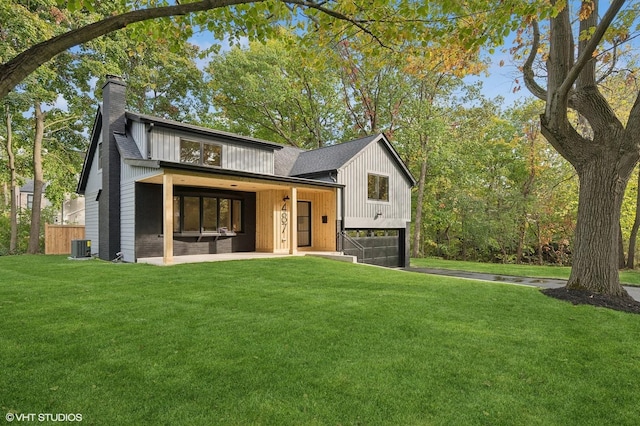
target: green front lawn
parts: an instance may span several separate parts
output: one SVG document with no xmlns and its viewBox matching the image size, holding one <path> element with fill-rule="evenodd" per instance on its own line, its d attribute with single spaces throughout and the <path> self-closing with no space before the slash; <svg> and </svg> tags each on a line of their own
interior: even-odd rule
<svg viewBox="0 0 640 426">
<path fill-rule="evenodd" d="M 411 258 L 411 266 L 443 269 L 485 273 L 500 275 L 546 278 L 568 279 L 571 271 L 571 267 L 527 265 L 488 263 L 465 261 L 448 260 L 432 257 L 426 258 Z M 620 278 L 623 283 L 638 286 L 640 286 L 640 271 L 636 270 L 624 270 L 620 272 Z"/>
<path fill-rule="evenodd" d="M 640 316 L 587 306 L 575 306 L 542 295 L 537 289 L 432 276 L 311 258 L 291 258 L 196 264 L 167 267 L 87 261 L 71 261 L 61 256 L 0 257 L 0 411 L 16 413 L 81 413 L 84 424 L 168 424 L 378 425 L 383 424 L 521 424 L 532 425 L 637 424 L 640 389 Z"/>
</svg>

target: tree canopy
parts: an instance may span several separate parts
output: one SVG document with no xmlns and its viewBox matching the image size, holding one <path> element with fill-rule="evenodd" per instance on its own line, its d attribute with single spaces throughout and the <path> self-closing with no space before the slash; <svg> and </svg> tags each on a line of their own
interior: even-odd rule
<svg viewBox="0 0 640 426">
<path fill-rule="evenodd" d="M 14 54 L 3 55 L 0 67 L 0 99 L 39 67 L 57 55 L 73 47 L 134 24 L 135 34 L 140 40 L 151 37 L 170 40 L 189 36 L 199 29 L 207 29 L 218 41 L 230 37 L 233 41 L 243 37 L 263 40 L 284 24 L 308 33 L 316 32 L 321 43 L 329 43 L 358 34 L 366 34 L 370 39 L 369 50 L 402 46 L 418 49 L 434 46 L 458 47 L 464 51 L 499 45 L 507 34 L 521 25 L 521 16 L 545 16 L 549 8 L 544 1 L 525 3 L 513 0 L 503 1 L 497 5 L 487 0 L 476 0 L 464 3 L 445 1 L 424 3 L 407 0 L 394 2 L 341 0 L 332 2 L 300 0 L 253 0 L 205 0 L 168 5 L 163 1 L 151 1 L 144 7 L 138 7 L 137 3 L 124 0 L 114 2 L 108 10 L 98 10 L 90 0 L 60 1 L 60 6 L 71 12 L 97 17 L 91 23 L 81 20 L 59 20 L 55 34 L 33 33 L 32 46 L 18 49 Z M 4 18 L 21 6 L 20 2 L 4 2 L 0 12 L 1 22 L 8 22 Z M 57 7 L 48 7 L 52 20 L 64 13 Z M 169 17 L 155 24 L 149 24 L 150 20 Z"/>
</svg>

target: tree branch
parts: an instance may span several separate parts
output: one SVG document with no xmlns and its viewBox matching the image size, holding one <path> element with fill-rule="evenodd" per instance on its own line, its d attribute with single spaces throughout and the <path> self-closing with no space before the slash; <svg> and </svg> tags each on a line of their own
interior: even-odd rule
<svg viewBox="0 0 640 426">
<path fill-rule="evenodd" d="M 637 94 L 636 99 L 628 117 L 626 129 L 624 130 L 625 134 L 622 150 L 623 149 L 633 155 L 627 157 L 625 161 L 629 161 L 634 168 L 639 156 L 638 148 L 640 145 L 640 93 Z"/>
<path fill-rule="evenodd" d="M 601 40 L 617 14 L 624 4 L 626 0 L 613 0 L 609 8 L 598 25 L 589 41 L 584 47 L 575 63 L 571 68 L 565 78 L 558 90 L 558 94 L 562 97 L 567 96 L 570 90 L 582 71 L 589 61 L 593 59 L 593 54 Z"/>
<path fill-rule="evenodd" d="M 371 37 L 382 47 L 390 48 L 384 44 L 381 39 L 365 26 L 368 21 L 352 18 L 333 10 L 324 7 L 325 2 L 312 2 L 304 0 L 283 0 L 287 3 L 295 4 L 317 10 L 336 19 L 348 22 L 352 24 Z"/>
<path fill-rule="evenodd" d="M 618 52 L 617 54 L 618 43 L 614 43 L 613 47 L 611 48 L 612 52 L 612 58 L 609 64 L 608 70 L 604 72 L 602 72 L 601 76 L 597 80 L 596 84 L 599 85 L 609 76 L 613 73 L 617 64 L 618 60 Z"/>
<path fill-rule="evenodd" d="M 0 66 L 0 99 L 2 99 L 22 81 L 39 67 L 54 57 L 70 48 L 89 41 L 109 33 L 126 27 L 131 24 L 157 18 L 183 15 L 237 5 L 253 3 L 260 3 L 266 0 L 203 0 L 185 4 L 136 10 L 109 17 L 102 20 L 68 32 L 36 44 Z M 365 21 L 350 17 L 325 7 L 326 1 L 315 2 L 306 0 L 282 0 L 283 2 L 317 10 L 333 18 L 349 22 L 373 38 L 384 48 L 384 44 L 378 37 L 365 27 Z"/>
<path fill-rule="evenodd" d="M 204 0 L 197 2 L 179 5 L 137 10 L 110 17 L 83 27 L 75 29 L 35 45 L 0 66 L 0 99 L 4 98 L 4 96 L 35 70 L 58 54 L 72 47 L 92 40 L 108 33 L 124 28 L 130 24 L 157 18 L 188 14 L 193 12 L 209 10 L 227 6 L 254 2 L 263 0 Z"/>
<path fill-rule="evenodd" d="M 540 39 L 540 35 L 538 22 L 534 20 L 531 25 L 533 32 L 533 40 L 531 50 L 523 66 L 523 74 L 525 85 L 530 92 L 539 99 L 543 100 L 547 99 L 547 91 L 535 81 L 535 77 L 533 69 L 533 64 L 539 47 Z"/>
</svg>

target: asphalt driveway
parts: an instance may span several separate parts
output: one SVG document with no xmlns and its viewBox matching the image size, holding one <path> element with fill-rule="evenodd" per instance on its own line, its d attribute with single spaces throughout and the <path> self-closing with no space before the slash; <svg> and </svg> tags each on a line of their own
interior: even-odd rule
<svg viewBox="0 0 640 426">
<path fill-rule="evenodd" d="M 467 279 L 494 282 L 499 282 L 507 284 L 531 286 L 542 288 L 556 288 L 565 286 L 566 281 L 562 280 L 547 278 L 542 278 L 522 277 L 471 272 L 430 268 L 409 267 L 404 269 L 405 271 L 412 272 L 436 275 L 448 276 Z M 640 287 L 624 286 L 630 296 L 634 298 L 636 301 L 640 301 Z"/>
</svg>

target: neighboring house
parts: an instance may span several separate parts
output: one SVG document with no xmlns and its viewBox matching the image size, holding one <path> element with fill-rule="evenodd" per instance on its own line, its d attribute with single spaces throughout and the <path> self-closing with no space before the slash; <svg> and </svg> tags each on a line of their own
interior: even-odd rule
<svg viewBox="0 0 640 426">
<path fill-rule="evenodd" d="M 21 209 L 27 209 L 31 210 L 33 206 L 34 196 L 34 179 L 27 179 L 24 185 L 20 186 L 17 192 L 17 207 Z M 43 190 L 41 201 L 41 207 L 44 208 L 52 204 L 45 198 Z"/>
<path fill-rule="evenodd" d="M 55 224 L 68 225 L 85 225 L 85 200 L 83 196 L 71 196 L 67 193 L 63 202 L 61 210 L 55 217 Z"/>
<path fill-rule="evenodd" d="M 54 224 L 63 224 L 84 225 L 85 206 L 84 205 L 84 197 L 80 196 L 74 196 L 66 195 L 63 203 L 61 211 L 54 216 Z M 17 197 L 17 207 L 23 209 L 32 209 L 33 205 L 34 183 L 33 179 L 29 179 L 16 191 Z M 41 206 L 43 209 L 52 205 L 50 201 L 45 196 L 43 191 Z"/>
<path fill-rule="evenodd" d="M 96 115 L 89 148 L 78 185 L 78 193 L 85 195 L 86 215 L 86 238 L 92 240 L 91 248 L 101 259 L 110 260 L 120 254 L 124 261 L 135 262 L 141 258 L 162 256 L 165 263 L 171 263 L 174 256 L 211 253 L 252 252 L 295 253 L 299 251 L 343 251 L 358 255 L 360 261 L 391 266 L 408 265 L 409 226 L 411 218 L 411 188 L 416 182 L 385 137 L 378 135 L 315 150 L 306 151 L 262 140 L 125 111 L 125 83 L 118 77 L 109 76 L 103 90 L 103 103 Z"/>
</svg>

